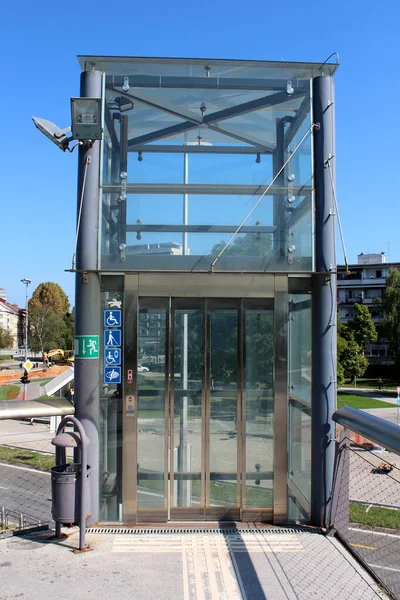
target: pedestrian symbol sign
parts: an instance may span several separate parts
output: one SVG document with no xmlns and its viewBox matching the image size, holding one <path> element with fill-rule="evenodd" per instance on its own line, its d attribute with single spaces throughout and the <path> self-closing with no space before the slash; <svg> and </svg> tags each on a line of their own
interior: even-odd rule
<svg viewBox="0 0 400 600">
<path fill-rule="evenodd" d="M 120 384 L 121 382 L 121 367 L 105 367 L 104 370 L 104 383 L 109 383 Z"/>
<path fill-rule="evenodd" d="M 104 355 L 104 359 L 105 365 L 120 365 L 121 363 L 121 349 L 119 348 L 105 348 Z"/>
<path fill-rule="evenodd" d="M 109 327 L 121 327 L 121 310 L 105 310 L 104 313 L 104 327 L 108 328 Z"/>
<path fill-rule="evenodd" d="M 104 346 L 109 347 L 117 347 L 121 346 L 121 330 L 105 330 L 104 333 Z"/>
<path fill-rule="evenodd" d="M 83 335 L 81 336 L 75 336 L 75 359 L 99 359 L 99 335 Z"/>
</svg>

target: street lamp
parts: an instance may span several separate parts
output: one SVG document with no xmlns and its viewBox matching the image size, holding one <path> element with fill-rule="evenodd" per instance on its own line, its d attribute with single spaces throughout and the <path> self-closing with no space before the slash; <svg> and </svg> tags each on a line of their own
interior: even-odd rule
<svg viewBox="0 0 400 600">
<path fill-rule="evenodd" d="M 25 331 L 25 361 L 27 360 L 28 340 L 28 287 L 30 283 L 31 285 L 31 280 L 26 278 L 22 279 L 21 278 L 21 282 L 26 285 L 26 310 Z"/>
</svg>

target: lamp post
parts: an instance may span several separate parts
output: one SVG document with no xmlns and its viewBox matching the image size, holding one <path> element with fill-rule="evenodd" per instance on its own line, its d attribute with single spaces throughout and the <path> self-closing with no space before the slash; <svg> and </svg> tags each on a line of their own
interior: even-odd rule
<svg viewBox="0 0 400 600">
<path fill-rule="evenodd" d="M 28 287 L 30 283 L 31 285 L 31 280 L 26 278 L 20 280 L 25 286 L 26 284 L 26 308 L 25 329 L 25 363 L 27 359 L 28 343 Z M 27 401 L 27 385 L 28 384 L 24 383 L 24 388 L 23 399 Z"/>
</svg>

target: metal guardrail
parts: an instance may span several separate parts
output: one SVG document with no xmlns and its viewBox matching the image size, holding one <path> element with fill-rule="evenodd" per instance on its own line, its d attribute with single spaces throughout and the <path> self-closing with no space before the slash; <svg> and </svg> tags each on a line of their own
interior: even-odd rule
<svg viewBox="0 0 400 600">
<path fill-rule="evenodd" d="M 400 598 L 400 458 L 400 427 L 389 422 L 359 410 L 344 406 L 334 413 L 333 420 L 345 428 L 337 445 L 332 501 L 331 525 L 339 538 L 351 552 L 386 590 L 395 598 Z M 377 451 L 366 450 L 366 445 L 358 446 L 351 438 L 352 431 L 384 449 Z"/>
<path fill-rule="evenodd" d="M 333 420 L 342 425 L 345 429 L 349 429 L 354 432 L 376 443 L 390 451 L 400 455 L 400 427 L 385 420 L 356 409 L 347 406 L 339 409 L 333 414 Z"/>
<path fill-rule="evenodd" d="M 4 401 L 0 402 L 0 420 L 10 419 L 33 418 L 37 417 L 64 416 L 74 414 L 74 405 L 69 400 L 56 398 L 52 399 L 42 399 L 23 401 L 19 400 L 9 401 Z"/>
</svg>

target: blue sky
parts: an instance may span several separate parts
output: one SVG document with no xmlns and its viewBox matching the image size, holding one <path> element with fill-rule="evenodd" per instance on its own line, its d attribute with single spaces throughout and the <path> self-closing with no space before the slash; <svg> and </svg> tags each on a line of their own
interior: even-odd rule
<svg viewBox="0 0 400 600">
<path fill-rule="evenodd" d="M 399 35 L 400 5 L 398 0 L 384 0 L 379 3 L 368 0 L 337 0 L 334 4 L 319 1 L 274 3 L 263 0 L 244 3 L 237 0 L 152 2 L 119 3 L 47 2 L 5 3 L 2 12 L 1 48 L 3 83 L 0 98 L 2 121 L 2 217 L 0 235 L 0 286 L 6 287 L 9 301 L 24 305 L 25 290 L 20 278 L 32 278 L 31 292 L 41 281 L 59 282 L 74 303 L 74 276 L 64 271 L 70 268 L 74 242 L 76 199 L 76 154 L 63 154 L 34 128 L 31 115 L 47 118 L 62 126 L 69 126 L 69 97 L 79 95 L 79 67 L 76 54 L 226 58 L 322 62 L 334 51 L 340 54 L 340 67 L 336 75 L 337 191 L 349 261 L 356 262 L 358 252 L 390 252 L 389 261 L 400 261 L 399 215 L 399 182 L 400 174 L 398 153 L 399 121 L 397 117 L 400 91 L 399 62 Z M 338 243 L 338 258 L 343 259 Z"/>
</svg>

